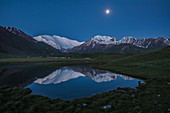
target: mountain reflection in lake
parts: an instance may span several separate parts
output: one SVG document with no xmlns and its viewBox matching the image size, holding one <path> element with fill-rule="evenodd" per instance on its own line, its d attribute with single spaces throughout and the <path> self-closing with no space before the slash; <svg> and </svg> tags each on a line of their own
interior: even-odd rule
<svg viewBox="0 0 170 113">
<path fill-rule="evenodd" d="M 46 96 L 50 98 L 73 99 L 76 98 L 84 97 L 88 97 L 98 93 L 105 92 L 110 90 L 117 89 L 117 87 L 128 87 L 135 88 L 138 84 L 139 79 L 137 79 L 130 77 L 118 74 L 112 73 L 108 71 L 93 68 L 86 66 L 75 66 L 71 67 L 63 67 L 58 69 L 47 76 L 43 78 L 39 78 L 36 80 L 31 84 L 25 87 L 32 89 L 32 94 L 36 94 Z"/>
</svg>

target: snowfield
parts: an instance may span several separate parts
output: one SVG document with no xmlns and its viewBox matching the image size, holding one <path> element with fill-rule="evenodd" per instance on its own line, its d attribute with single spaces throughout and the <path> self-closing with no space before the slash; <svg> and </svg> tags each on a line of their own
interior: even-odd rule
<svg viewBox="0 0 170 113">
<path fill-rule="evenodd" d="M 75 40 L 67 39 L 69 38 L 62 37 L 55 35 L 51 36 L 47 35 L 42 35 L 34 37 L 33 37 L 35 40 L 40 41 L 47 43 L 47 44 L 52 46 L 53 47 L 57 49 L 64 49 L 73 48 L 73 47 L 81 45 L 83 42 L 79 42 Z"/>
</svg>

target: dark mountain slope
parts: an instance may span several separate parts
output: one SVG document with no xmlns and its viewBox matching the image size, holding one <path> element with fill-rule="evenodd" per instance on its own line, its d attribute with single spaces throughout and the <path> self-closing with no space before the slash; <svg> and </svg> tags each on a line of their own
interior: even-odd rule
<svg viewBox="0 0 170 113">
<path fill-rule="evenodd" d="M 30 36 L 19 30 L 15 28 L 10 27 L 6 28 L 0 27 L 0 53 L 6 54 L 23 55 L 49 55 L 61 53 L 60 51 L 42 42 L 38 42 L 35 40 Z"/>
<path fill-rule="evenodd" d="M 91 46 L 77 46 L 71 49 L 70 48 L 70 52 L 77 53 L 89 53 L 102 52 L 106 52 L 121 53 L 141 53 L 147 50 L 145 48 L 141 48 L 130 44 L 122 44 L 118 45 L 108 44 L 109 45 L 103 44 L 96 44 L 95 47 L 92 48 L 92 44 Z M 147 49 L 148 51 L 150 50 L 148 49 Z"/>
</svg>

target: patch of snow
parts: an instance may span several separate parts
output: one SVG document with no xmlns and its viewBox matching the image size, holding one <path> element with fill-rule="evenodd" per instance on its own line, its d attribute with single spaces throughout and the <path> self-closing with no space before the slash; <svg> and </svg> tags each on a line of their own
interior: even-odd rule
<svg viewBox="0 0 170 113">
<path fill-rule="evenodd" d="M 147 49 L 151 43 L 150 41 L 146 47 Z"/>
<path fill-rule="evenodd" d="M 165 43 L 168 45 L 170 45 L 170 40 L 168 39 L 164 40 L 164 44 Z"/>
<path fill-rule="evenodd" d="M 84 107 L 88 105 L 85 103 L 82 104 L 83 106 Z"/>
<path fill-rule="evenodd" d="M 134 98 L 135 96 L 135 94 L 132 94 L 131 97 Z"/>
<path fill-rule="evenodd" d="M 95 44 L 93 42 L 92 48 L 94 48 Z"/>
</svg>

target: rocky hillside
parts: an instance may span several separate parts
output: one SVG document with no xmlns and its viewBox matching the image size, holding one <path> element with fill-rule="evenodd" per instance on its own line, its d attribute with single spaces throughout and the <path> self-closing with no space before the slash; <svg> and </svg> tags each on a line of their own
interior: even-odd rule
<svg viewBox="0 0 170 113">
<path fill-rule="evenodd" d="M 20 30 L 17 29 L 12 27 L 1 27 L 0 25 L 0 53 L 2 54 L 19 55 L 29 55 L 27 56 L 36 55 L 51 55 L 61 53 L 60 51 L 54 48 L 43 42 L 39 42 L 37 41 L 32 37 L 26 34 Z"/>
</svg>

